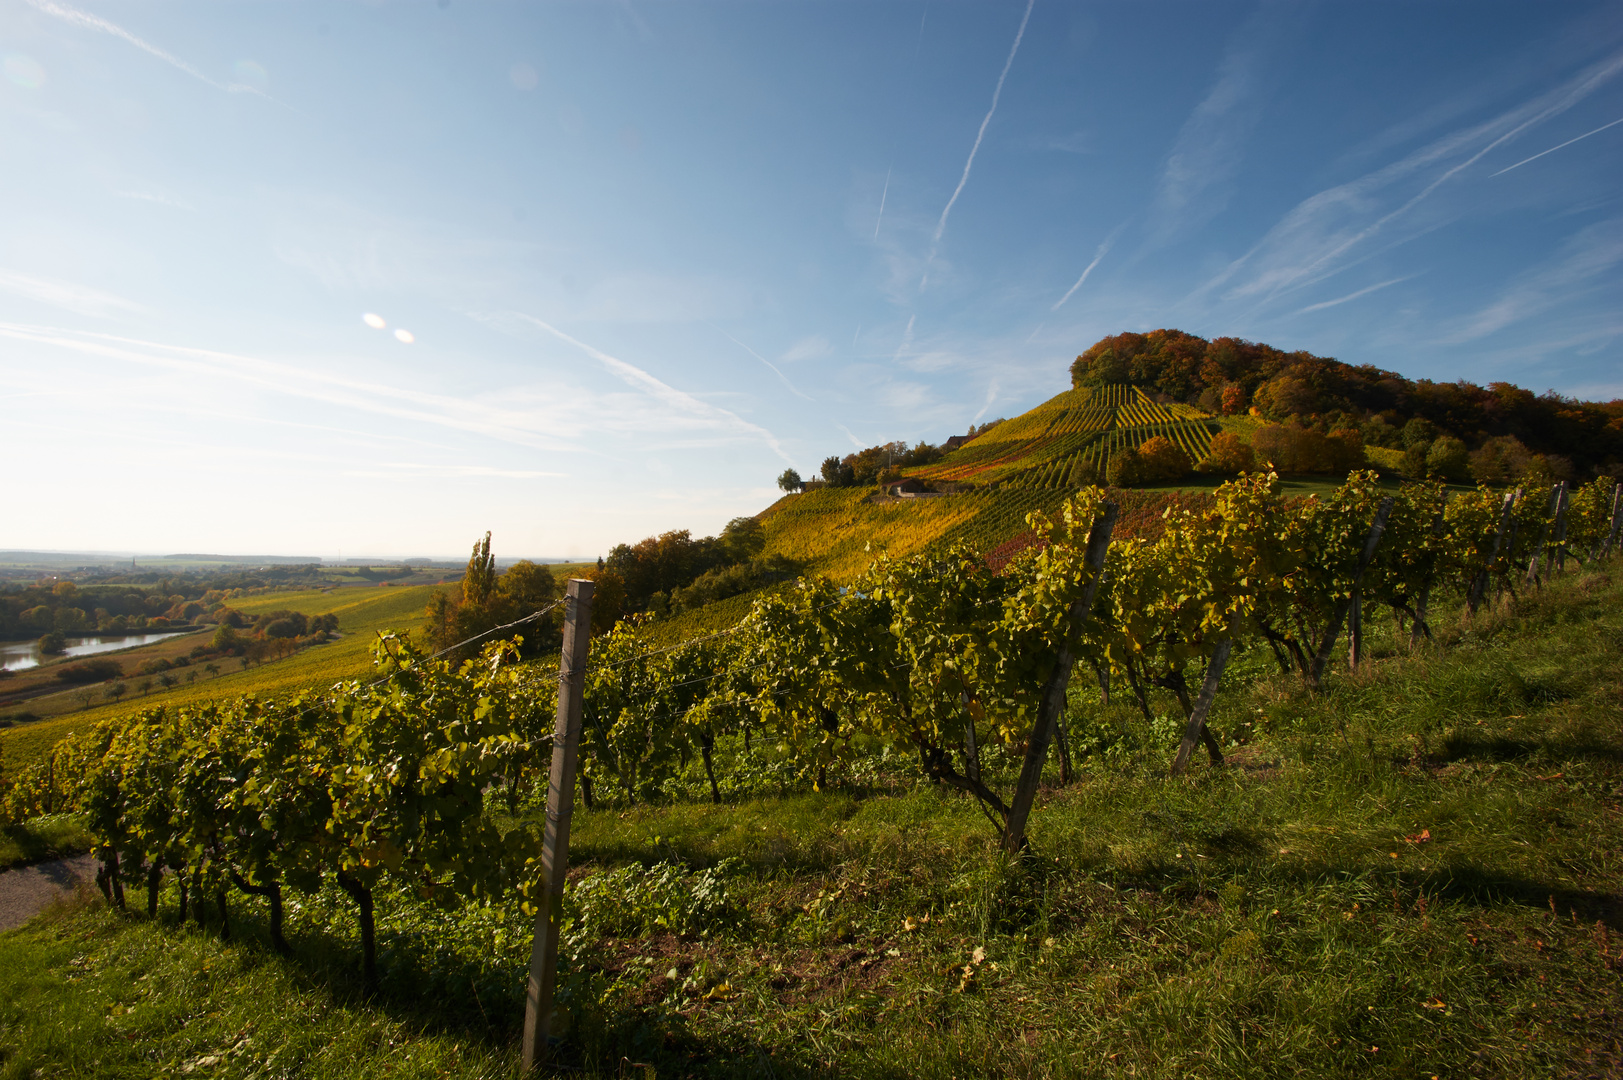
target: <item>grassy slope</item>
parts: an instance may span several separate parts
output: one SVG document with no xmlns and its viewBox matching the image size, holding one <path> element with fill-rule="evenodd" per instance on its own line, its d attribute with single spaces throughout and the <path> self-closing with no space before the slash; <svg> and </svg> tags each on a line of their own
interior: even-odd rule
<svg viewBox="0 0 1623 1080">
<path fill-rule="evenodd" d="M 370 651 L 378 633 L 394 629 L 409 630 L 419 624 L 432 586 L 401 588 L 352 588 L 296 593 L 279 593 L 243 599 L 233 605 L 248 613 L 286 609 L 312 614 L 338 613 L 342 636 L 329 644 L 307 648 L 286 659 L 240 670 L 234 660 L 218 661 L 223 672 L 217 677 L 201 677 L 194 683 L 183 682 L 167 692 L 160 691 L 80 712 L 0 731 L 7 766 L 26 764 L 72 731 L 101 720 L 156 705 L 186 704 L 249 693 L 279 693 L 328 684 L 370 670 Z"/>
<path fill-rule="evenodd" d="M 1217 1077 L 1614 1076 L 1623 1068 L 1623 871 L 1615 857 L 1623 841 L 1623 565 L 1577 575 L 1460 629 L 1445 612 L 1437 622 L 1450 647 L 1410 654 L 1373 623 L 1369 667 L 1313 697 L 1267 671 L 1266 655 L 1241 655 L 1214 718 L 1234 764 L 1174 782 L 1164 776 L 1175 731 L 1078 691 L 1069 721 L 1074 742 L 1095 747 L 1072 786 L 1049 786 L 1033 819 L 1033 857 L 1022 866 L 999 865 L 987 825 L 962 798 L 910 784 L 577 813 L 572 861 L 587 873 L 626 863 L 742 861 L 729 886 L 746 917 L 699 935 L 610 936 L 585 942 L 583 976 L 593 1001 L 561 1053 L 590 1074 L 648 1075 L 621 1062 L 649 1063 L 663 1076 L 1158 1076 Z M 297 956 L 279 961 L 264 948 L 258 903 L 234 898 L 236 943 L 172 925 L 173 897 L 159 922 L 93 910 L 57 915 L 0 939 L 0 1077 L 51 1065 L 85 1077 L 148 1075 L 192 1065 L 310 1077 L 510 1075 L 524 978 L 524 919 L 515 913 L 497 930 L 476 911 L 442 916 L 395 896 L 381 906 L 384 992 L 369 1003 L 355 993 L 353 932 L 333 897 L 300 902 L 290 916 Z M 750 777 L 724 765 L 730 786 Z"/>
<path fill-rule="evenodd" d="M 1067 486 L 1036 486 L 1029 478 L 1043 475 L 1045 465 L 1074 459 L 1080 444 L 1101 434 L 1085 425 L 1098 423 L 1089 391 L 1067 391 L 1008 421 L 930 466 L 905 471 L 928 478 L 969 476 L 984 486 L 973 492 L 929 499 L 871 501 L 875 488 L 821 488 L 780 498 L 759 515 L 766 528 L 766 555 L 781 555 L 801 562 L 808 572 L 846 581 L 860 574 L 881 552 L 900 557 L 949 543 L 965 542 L 985 552 L 1026 531 L 1026 516 L 1033 510 L 1055 511 L 1072 490 Z M 653 644 L 666 645 L 732 625 L 748 611 L 756 592 L 650 625 L 644 634 Z M 1306 476 L 1287 478 L 1282 485 L 1288 495 L 1330 494 L 1340 484 L 1339 478 Z M 1151 493 L 1212 491 L 1227 478 L 1196 475 L 1179 482 L 1149 485 L 1140 490 Z M 1248 436 L 1262 422 L 1250 417 L 1225 417 L 1215 423 Z M 1134 439 L 1146 438 L 1152 429 L 1136 427 L 1129 432 Z M 1051 471 L 1044 483 L 1057 484 Z"/>
</svg>

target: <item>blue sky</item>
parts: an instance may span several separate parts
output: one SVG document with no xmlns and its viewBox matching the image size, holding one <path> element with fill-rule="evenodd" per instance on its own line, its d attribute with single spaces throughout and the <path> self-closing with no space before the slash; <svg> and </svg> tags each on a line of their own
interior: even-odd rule
<svg viewBox="0 0 1623 1080">
<path fill-rule="evenodd" d="M 1623 396 L 1623 11 L 1619 3 L 645 3 L 266 3 L 3 0 L 0 9 L 0 428 L 8 484 L 0 547 L 378 555 L 457 554 L 489 528 L 500 556 L 590 555 L 669 527 L 708 533 L 769 503 L 779 471 L 892 438 L 940 440 L 979 419 L 1015 414 L 1065 388 L 1069 360 L 1103 334 L 1160 327 L 1247 338 L 1436 379 L 1504 380 L 1591 398 Z"/>
</svg>

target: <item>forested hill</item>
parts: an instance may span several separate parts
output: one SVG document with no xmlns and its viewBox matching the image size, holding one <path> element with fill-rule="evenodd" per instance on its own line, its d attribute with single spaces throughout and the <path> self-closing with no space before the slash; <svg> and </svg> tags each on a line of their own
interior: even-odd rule
<svg viewBox="0 0 1623 1080">
<path fill-rule="evenodd" d="M 1171 328 L 1143 334 L 1124 333 L 1104 338 L 1078 356 L 1071 369 L 1073 388 L 1130 383 L 1161 399 L 1187 403 L 1219 415 L 1251 415 L 1282 423 L 1291 419 L 1328 429 L 1358 429 L 1367 445 L 1401 447 L 1401 430 L 1415 417 L 1479 450 L 1494 439 L 1516 439 L 1528 453 L 1565 458 L 1578 477 L 1612 470 L 1623 460 L 1623 400 L 1584 402 L 1551 393 L 1538 394 L 1508 382 L 1492 382 L 1484 387 L 1465 381 L 1445 383 L 1414 379 L 1369 365 L 1355 366 L 1302 351 L 1286 352 L 1264 344 L 1224 336 L 1209 341 Z"/>
</svg>

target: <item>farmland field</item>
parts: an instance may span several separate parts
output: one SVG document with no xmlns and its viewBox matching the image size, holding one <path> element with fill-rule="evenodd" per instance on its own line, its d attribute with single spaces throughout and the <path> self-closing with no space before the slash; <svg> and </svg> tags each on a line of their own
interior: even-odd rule
<svg viewBox="0 0 1623 1080">
<path fill-rule="evenodd" d="M 379 632 L 414 629 L 419 623 L 433 586 L 348 588 L 246 597 L 231 602 L 234 607 L 248 614 L 286 609 L 311 615 L 337 613 L 341 637 L 326 644 L 307 648 L 285 659 L 242 669 L 234 659 L 220 660 L 221 674 L 178 685 L 169 690 L 128 698 L 118 703 L 49 718 L 0 731 L 0 744 L 9 763 L 16 764 L 33 760 L 66 735 L 99 720 L 130 713 L 149 706 L 187 704 L 250 693 L 273 694 L 326 685 L 370 671 L 371 646 Z M 207 639 L 189 634 L 185 640 L 188 646 Z"/>
</svg>

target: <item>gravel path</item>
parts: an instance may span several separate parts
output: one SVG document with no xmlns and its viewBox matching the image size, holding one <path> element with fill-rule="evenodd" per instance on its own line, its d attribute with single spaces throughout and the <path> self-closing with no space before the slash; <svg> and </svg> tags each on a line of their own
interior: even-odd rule
<svg viewBox="0 0 1623 1080">
<path fill-rule="evenodd" d="M 86 854 L 70 858 L 0 871 L 0 931 L 6 931 L 22 925 L 55 900 L 72 894 L 80 882 L 94 886 L 96 865 L 93 855 Z"/>
</svg>

